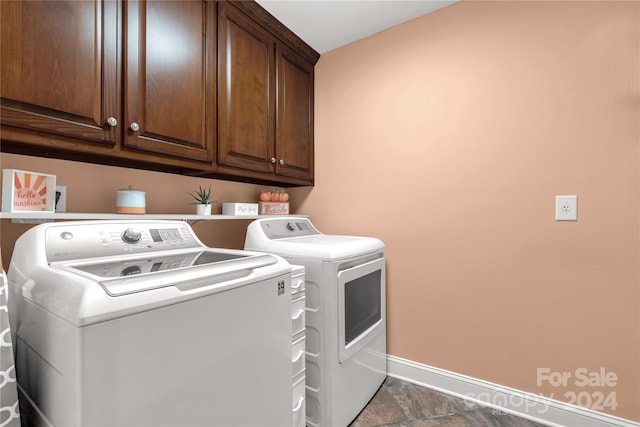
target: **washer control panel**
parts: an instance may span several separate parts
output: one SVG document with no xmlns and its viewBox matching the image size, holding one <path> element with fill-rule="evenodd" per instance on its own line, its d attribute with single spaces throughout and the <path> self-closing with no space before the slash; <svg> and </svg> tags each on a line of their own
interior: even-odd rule
<svg viewBox="0 0 640 427">
<path fill-rule="evenodd" d="M 47 227 L 45 241 L 47 258 L 48 262 L 62 261 L 138 253 L 149 253 L 161 250 L 169 250 L 202 247 L 202 245 L 193 234 L 188 224 L 177 221 L 143 221 L 137 222 L 68 223 Z"/>
<path fill-rule="evenodd" d="M 290 219 L 281 219 L 265 220 L 261 222 L 261 228 L 265 235 L 270 239 L 276 239 L 296 237 L 321 234 L 311 223 L 307 218 L 300 218 Z"/>
</svg>

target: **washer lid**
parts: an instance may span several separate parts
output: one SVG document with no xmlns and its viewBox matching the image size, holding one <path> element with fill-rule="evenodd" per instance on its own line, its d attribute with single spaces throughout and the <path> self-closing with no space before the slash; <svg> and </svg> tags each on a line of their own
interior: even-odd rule
<svg viewBox="0 0 640 427">
<path fill-rule="evenodd" d="M 209 250 L 199 251 L 193 252 L 179 253 L 167 255 L 163 254 L 156 256 L 139 257 L 124 258 L 120 257 L 114 260 L 105 260 L 98 262 L 92 262 L 80 264 L 68 264 L 69 268 L 83 272 L 88 273 L 101 279 L 109 279 L 120 278 L 158 272 L 228 261 L 238 259 L 245 258 L 249 255 L 211 251 Z"/>
<path fill-rule="evenodd" d="M 118 296 L 171 286 L 175 286 L 179 289 L 192 289 L 202 286 L 209 286 L 248 276 L 254 269 L 275 264 L 279 261 L 273 256 L 266 254 L 242 254 L 230 252 L 207 250 L 200 251 L 139 258 L 124 258 L 81 264 L 64 264 L 59 266 L 64 269 L 91 278 L 100 284 L 106 293 L 112 296 Z"/>
</svg>

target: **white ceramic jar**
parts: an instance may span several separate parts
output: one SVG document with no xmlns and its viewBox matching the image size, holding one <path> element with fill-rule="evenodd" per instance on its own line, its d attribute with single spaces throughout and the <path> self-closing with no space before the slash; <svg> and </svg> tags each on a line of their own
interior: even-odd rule
<svg viewBox="0 0 640 427">
<path fill-rule="evenodd" d="M 117 192 L 116 213 L 127 214 L 146 214 L 145 192 L 140 190 L 133 189 L 133 186 L 129 186 L 129 189 L 118 190 Z"/>
</svg>

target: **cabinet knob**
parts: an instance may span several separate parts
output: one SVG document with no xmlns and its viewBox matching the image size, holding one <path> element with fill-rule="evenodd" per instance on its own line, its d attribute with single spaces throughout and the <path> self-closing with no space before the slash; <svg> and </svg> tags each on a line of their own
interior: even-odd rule
<svg viewBox="0 0 640 427">
<path fill-rule="evenodd" d="M 114 117 L 109 117 L 107 120 L 107 124 L 112 127 L 114 127 L 116 126 L 118 122 L 117 121 Z"/>
<path fill-rule="evenodd" d="M 281 159 L 280 158 L 279 163 L 282 167 L 283 166 L 285 162 L 283 161 L 285 160 Z"/>
<path fill-rule="evenodd" d="M 130 129 L 135 132 L 139 131 L 139 126 L 136 122 L 133 122 L 132 124 L 131 122 Z"/>
<path fill-rule="evenodd" d="M 276 158 L 274 157 L 271 158 L 271 163 L 274 164 L 276 163 Z"/>
</svg>

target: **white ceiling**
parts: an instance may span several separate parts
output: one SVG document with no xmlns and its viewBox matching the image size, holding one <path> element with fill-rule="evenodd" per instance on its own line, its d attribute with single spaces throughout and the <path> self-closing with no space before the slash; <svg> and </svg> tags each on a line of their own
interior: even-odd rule
<svg viewBox="0 0 640 427">
<path fill-rule="evenodd" d="M 321 54 L 358 40 L 452 4 L 457 1 L 423 0 L 256 0 L 259 4 L 312 47 Z"/>
</svg>

